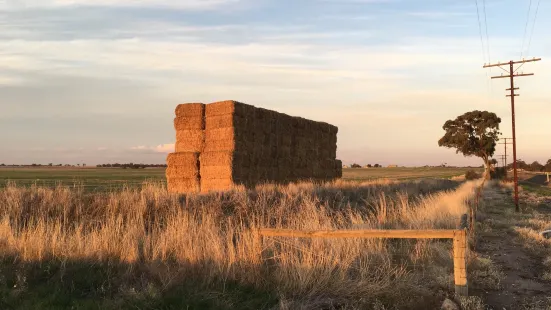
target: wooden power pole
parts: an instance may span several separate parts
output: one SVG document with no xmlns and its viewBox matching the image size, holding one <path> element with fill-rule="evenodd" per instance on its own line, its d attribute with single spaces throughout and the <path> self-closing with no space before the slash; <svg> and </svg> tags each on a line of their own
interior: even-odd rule
<svg viewBox="0 0 551 310">
<path fill-rule="evenodd" d="M 493 156 L 498 156 L 496 157 L 501 159 L 501 166 L 506 168 L 506 161 L 505 159 L 506 155 L 499 154 L 501 155 L 495 155 Z"/>
<path fill-rule="evenodd" d="M 504 155 L 500 155 L 504 157 L 504 165 L 503 165 L 506 169 L 507 165 L 507 145 L 509 145 L 513 143 L 511 142 L 507 142 L 507 140 L 512 140 L 512 138 L 501 138 L 505 140 L 504 142 L 500 143 L 498 143 L 504 145 Z"/>
<path fill-rule="evenodd" d="M 514 83 L 514 78 L 518 77 L 527 76 L 531 76 L 535 74 L 531 73 L 526 73 L 528 74 L 520 73 L 514 73 L 527 62 L 533 62 L 540 61 L 542 58 L 533 58 L 533 59 L 514 61 L 510 61 L 506 63 L 489 64 L 485 64 L 482 68 L 498 67 L 508 73 L 507 75 L 495 76 L 491 77 L 492 79 L 501 78 L 510 78 L 510 88 L 505 89 L 511 93 L 506 96 L 511 98 L 512 127 L 513 153 L 514 184 L 515 200 L 515 211 L 520 212 L 519 204 L 518 187 L 517 159 L 516 154 L 516 146 L 517 138 L 516 140 L 515 119 L 515 114 L 514 97 L 519 96 L 519 94 L 515 94 L 515 90 L 518 90 L 519 88 L 515 88 Z M 514 66 L 517 64 L 522 64 L 515 69 Z M 508 70 L 501 66 L 508 66 Z"/>
</svg>

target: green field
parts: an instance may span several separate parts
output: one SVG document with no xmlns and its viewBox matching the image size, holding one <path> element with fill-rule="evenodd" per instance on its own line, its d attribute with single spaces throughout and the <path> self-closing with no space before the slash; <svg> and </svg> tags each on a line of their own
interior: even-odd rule
<svg viewBox="0 0 551 310">
<path fill-rule="evenodd" d="M 41 167 L 39 168 L 0 168 L 0 187 L 5 186 L 8 181 L 13 181 L 17 184 L 26 186 L 34 184 L 41 186 L 46 186 L 51 187 L 58 184 L 69 185 L 82 185 L 88 191 L 102 191 L 120 188 L 125 185 L 133 187 L 141 184 L 145 181 L 158 181 L 165 182 L 165 175 L 164 168 L 131 169 L 111 168 L 49 168 Z M 373 168 L 369 169 L 361 168 L 349 168 L 343 169 L 343 179 L 350 180 L 371 180 L 384 178 L 395 179 L 445 178 L 449 178 L 464 174 L 466 168 L 442 168 Z"/>
<path fill-rule="evenodd" d="M 58 184 L 67 185 L 81 185 L 88 191 L 102 191 L 120 188 L 126 185 L 131 186 L 136 186 L 141 184 L 145 181 L 165 181 L 165 168 L 132 169 L 112 168 L 43 168 L 4 168 L 0 169 L 0 187 L 5 186 L 7 182 L 13 181 L 18 185 L 30 185 L 35 184 L 41 186 L 46 186 L 51 187 Z"/>
</svg>

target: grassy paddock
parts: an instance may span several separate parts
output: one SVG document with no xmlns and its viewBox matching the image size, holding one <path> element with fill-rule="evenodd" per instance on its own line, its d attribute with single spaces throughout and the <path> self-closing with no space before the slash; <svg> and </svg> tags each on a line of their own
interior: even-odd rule
<svg viewBox="0 0 551 310">
<path fill-rule="evenodd" d="M 458 168 L 436 167 L 400 167 L 396 168 L 347 168 L 343 169 L 343 178 L 350 180 L 367 180 L 384 178 L 401 180 L 429 178 L 450 178 L 462 175 L 471 168 Z M 472 168 L 476 171 L 483 171 L 479 168 Z"/>
<path fill-rule="evenodd" d="M 447 180 L 404 182 L 383 180 L 367 182 L 337 182 L 318 185 L 303 183 L 284 186 L 259 186 L 255 191 L 238 189 L 222 194 L 196 195 L 171 195 L 162 185 L 149 183 L 139 188 L 127 188 L 121 191 L 88 193 L 81 187 L 19 187 L 12 183 L 0 191 L 0 309 L 338 309 L 436 309 L 445 297 L 453 293 L 451 242 L 418 240 L 261 238 L 256 232 L 259 227 L 301 229 L 379 228 L 414 229 L 455 228 L 473 194 L 474 182 L 460 184 Z"/>
<path fill-rule="evenodd" d="M 112 168 L 87 168 L 41 167 L 39 168 L 0 168 L 0 187 L 5 186 L 9 181 L 13 181 L 20 185 L 28 186 L 34 184 L 45 187 L 54 187 L 57 185 L 64 185 L 68 186 L 77 185 L 84 188 L 87 191 L 106 191 L 114 189 L 119 189 L 124 186 L 135 187 L 140 187 L 144 181 L 165 182 L 165 168 L 132 169 Z"/>
<path fill-rule="evenodd" d="M 0 187 L 4 187 L 8 181 L 14 181 L 19 185 L 30 185 L 34 184 L 46 187 L 53 187 L 59 184 L 64 185 L 76 185 L 83 186 L 86 191 L 108 191 L 114 189 L 119 189 L 124 186 L 135 187 L 140 187 L 144 181 L 165 182 L 165 168 L 132 169 L 110 168 L 73 168 L 41 167 L 39 168 L 0 168 Z M 365 181 L 379 179 L 396 179 L 401 180 L 431 178 L 449 178 L 465 174 L 466 168 L 374 168 L 368 169 L 360 168 L 356 169 L 348 168 L 343 170 L 343 180 Z"/>
</svg>

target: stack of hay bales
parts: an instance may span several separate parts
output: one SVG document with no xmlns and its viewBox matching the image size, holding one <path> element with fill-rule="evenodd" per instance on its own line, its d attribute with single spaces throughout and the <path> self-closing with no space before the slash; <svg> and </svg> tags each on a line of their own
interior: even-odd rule
<svg viewBox="0 0 551 310">
<path fill-rule="evenodd" d="M 204 146 L 204 117 L 205 105 L 201 103 L 179 104 L 175 111 L 176 117 L 174 120 L 174 125 L 176 133 L 175 153 L 168 154 L 167 161 L 167 167 L 166 172 L 168 192 L 200 192 L 200 154 L 203 150 Z"/>
<path fill-rule="evenodd" d="M 203 105 L 197 104 L 179 105 L 176 111 L 177 117 L 175 122 L 177 133 L 176 155 L 182 152 L 200 153 L 198 162 L 200 188 L 201 192 L 229 190 L 233 185 L 243 185 L 250 187 L 260 183 L 284 183 L 302 180 L 314 180 L 327 181 L 342 177 L 342 163 L 336 159 L 336 148 L 338 128 L 326 123 L 317 122 L 272 111 L 233 101 L 224 101 Z M 196 118 L 200 113 L 203 106 L 203 123 L 199 122 Z M 169 189 L 180 192 L 179 188 L 169 186 Z M 179 180 L 184 177 L 177 176 Z"/>
<path fill-rule="evenodd" d="M 254 107 L 236 102 L 230 101 L 224 101 L 206 105 L 205 112 L 205 147 L 200 157 L 201 187 L 202 192 L 226 190 L 237 184 L 249 185 L 255 182 L 251 178 L 251 166 L 254 150 Z"/>
</svg>

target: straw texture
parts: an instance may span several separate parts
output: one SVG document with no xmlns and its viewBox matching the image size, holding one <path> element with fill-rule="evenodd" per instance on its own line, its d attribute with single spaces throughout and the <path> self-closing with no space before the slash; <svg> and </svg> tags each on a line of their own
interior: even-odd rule
<svg viewBox="0 0 551 310">
<path fill-rule="evenodd" d="M 309 120 L 299 117 L 295 117 L 235 101 L 222 101 L 205 105 L 197 103 L 179 105 L 176 109 L 175 127 L 177 131 L 176 136 L 176 154 L 192 154 L 168 160 L 167 180 L 192 180 L 200 182 L 201 192 L 227 190 L 236 185 L 254 186 L 259 183 L 285 183 L 303 180 L 322 181 L 329 181 L 342 177 L 342 163 L 336 159 L 338 127 L 329 124 Z M 171 186 L 172 189 L 194 188 L 194 185 L 185 185 Z M 194 164 L 184 167 L 172 167 L 185 161 Z"/>
</svg>

